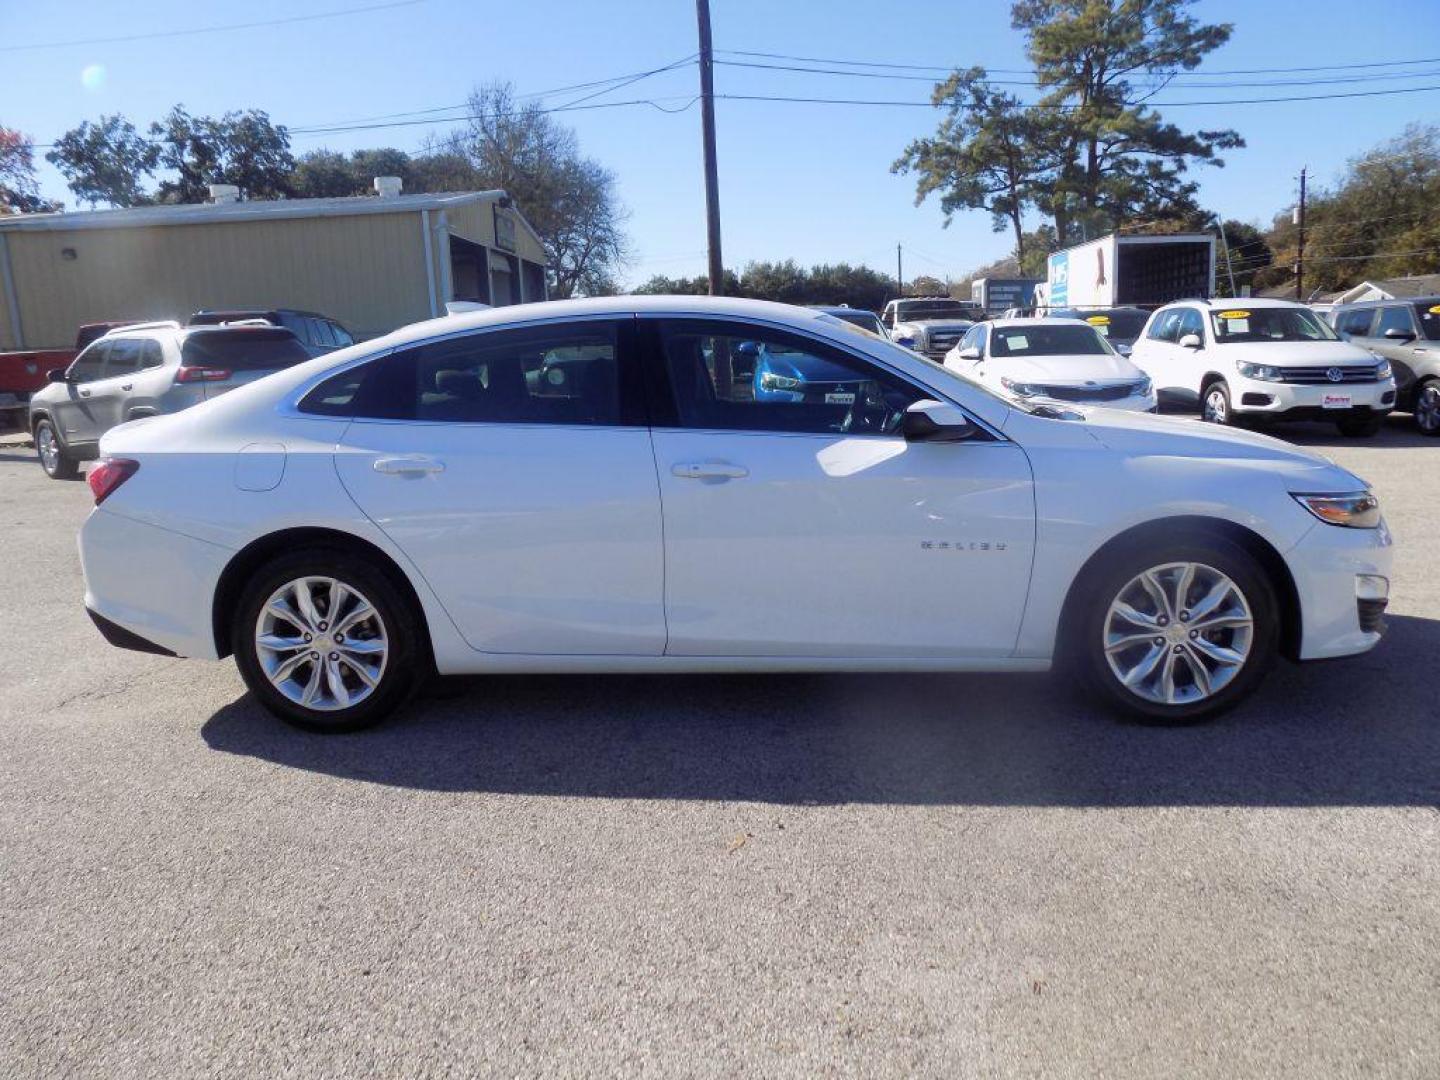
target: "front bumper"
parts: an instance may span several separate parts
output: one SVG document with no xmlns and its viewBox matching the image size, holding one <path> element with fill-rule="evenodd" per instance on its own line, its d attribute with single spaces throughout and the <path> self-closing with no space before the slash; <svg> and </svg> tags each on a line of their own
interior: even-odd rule
<svg viewBox="0 0 1440 1080">
<path fill-rule="evenodd" d="M 1327 659 L 1366 652 L 1379 642 L 1384 632 L 1383 614 L 1388 595 L 1393 563 L 1393 539 L 1384 521 L 1376 529 L 1351 529 L 1317 522 L 1287 555 L 1299 598 L 1302 624 L 1298 655 L 1301 660 Z M 1377 577 L 1385 582 L 1386 596 L 1378 596 L 1374 587 Z"/>
<path fill-rule="evenodd" d="M 85 584 L 85 605 L 108 641 L 126 648 L 136 648 L 135 638 L 154 651 L 187 657 L 218 658 L 213 627 L 213 599 L 219 578 L 232 553 L 221 547 L 126 517 L 101 507 L 92 512 L 80 530 L 79 549 Z"/>
<path fill-rule="evenodd" d="M 1230 387 L 1232 411 L 1252 415 L 1267 415 L 1282 419 L 1309 419 L 1336 420 L 1388 413 L 1396 405 L 1395 386 L 1393 379 L 1370 383 L 1296 384 L 1236 378 Z"/>
</svg>

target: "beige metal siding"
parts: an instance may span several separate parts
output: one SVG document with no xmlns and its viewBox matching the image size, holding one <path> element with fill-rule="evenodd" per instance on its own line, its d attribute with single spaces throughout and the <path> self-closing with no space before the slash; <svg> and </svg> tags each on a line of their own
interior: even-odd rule
<svg viewBox="0 0 1440 1080">
<path fill-rule="evenodd" d="M 183 319 L 203 307 L 291 307 L 318 311 L 339 319 L 358 336 L 372 336 L 430 316 L 419 211 L 380 214 L 132 228 L 7 232 L 26 347 L 68 347 L 79 323 L 127 318 Z M 14 336 L 0 302 L 1 347 L 15 347 Z M 66 248 L 74 250 L 74 259 L 63 257 Z"/>
</svg>

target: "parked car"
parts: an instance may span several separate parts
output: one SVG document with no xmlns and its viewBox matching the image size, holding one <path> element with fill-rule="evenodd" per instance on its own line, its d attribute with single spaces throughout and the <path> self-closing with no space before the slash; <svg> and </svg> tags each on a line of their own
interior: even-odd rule
<svg viewBox="0 0 1440 1080">
<path fill-rule="evenodd" d="M 943 297 L 892 300 L 887 304 L 881 317 L 882 324 L 888 329 L 893 340 L 935 360 L 939 361 L 974 323 L 984 318 L 984 312 L 974 304 Z"/>
<path fill-rule="evenodd" d="M 870 431 L 872 418 L 891 415 L 883 401 L 883 388 L 878 381 L 866 378 L 852 365 L 828 359 L 809 350 L 780 342 L 761 340 L 741 343 L 741 353 L 753 351 L 756 359 L 753 377 L 753 394 L 755 402 L 817 406 L 837 415 L 844 413 L 849 417 L 847 430 Z"/>
<path fill-rule="evenodd" d="M 878 316 L 872 311 L 861 308 L 853 308 L 846 305 L 829 306 L 825 305 L 808 305 L 809 309 L 822 312 L 888 340 L 890 334 Z"/>
<path fill-rule="evenodd" d="M 1333 324 L 1341 337 L 1388 360 L 1391 366 L 1397 388 L 1396 409 L 1412 412 L 1418 429 L 1425 435 L 1440 436 L 1440 295 L 1426 298 L 1376 301 L 1339 305 L 1333 313 Z"/>
<path fill-rule="evenodd" d="M 1162 402 L 1199 409 L 1206 422 L 1230 425 L 1245 420 L 1322 420 L 1334 422 L 1343 436 L 1372 437 L 1396 401 L 1396 389 L 1389 362 L 1339 338 L 1327 323 L 1304 305 L 1287 301 L 1249 298 L 1185 301 L 1160 308 L 1149 319 L 1129 358 L 1152 379 Z"/>
<path fill-rule="evenodd" d="M 56 479 L 74 478 L 82 461 L 96 456 L 99 439 L 113 427 L 143 417 L 176 412 L 309 358 L 290 330 L 268 325 L 182 328 L 175 322 L 134 324 L 106 334 L 85 348 L 67 367 L 48 371 L 48 384 L 32 396 L 29 403 L 29 428 L 34 435 L 37 454 L 46 474 Z"/>
<path fill-rule="evenodd" d="M 355 339 L 345 327 L 333 318 L 312 312 L 290 309 L 207 309 L 192 314 L 187 323 L 192 326 L 219 325 L 260 320 L 291 330 L 310 356 L 317 356 L 355 344 Z"/>
<path fill-rule="evenodd" d="M 9 428 L 24 428 L 31 396 L 47 384 L 49 371 L 68 366 L 85 347 L 111 329 L 133 324 L 142 320 L 131 320 L 127 322 L 101 322 L 82 324 L 78 329 L 74 346 L 70 349 L 19 350 L 0 353 L 0 432 Z"/>
<path fill-rule="evenodd" d="M 1007 400 L 907 350 L 798 307 L 732 299 L 630 296 L 518 306 L 415 324 L 343 354 L 311 360 L 180 413 L 122 425 L 102 438 L 103 461 L 88 476 L 97 502 L 79 537 L 88 608 L 102 634 L 119 646 L 215 660 L 232 654 L 257 700 L 291 722 L 328 731 L 366 726 L 393 712 L 428 672 L 1042 671 L 1058 663 L 1115 708 L 1161 721 L 1185 721 L 1233 706 L 1258 684 L 1275 654 L 1310 660 L 1364 653 L 1382 638 L 1393 542 L 1366 483 L 1320 456 L 1261 436 L 1114 410 L 1079 410 Z M 882 393 L 849 403 L 760 401 L 714 360 L 746 340 L 843 368 Z M 534 393 L 527 377 L 558 353 L 593 357 L 566 394 Z"/>
<path fill-rule="evenodd" d="M 1137 307 L 1119 307 L 1100 309 L 1056 309 L 1047 313 L 1050 318 L 1078 319 L 1094 327 L 1120 355 L 1128 356 L 1149 318 L 1149 310 Z"/>
<path fill-rule="evenodd" d="M 1094 326 L 1076 319 L 1039 319 L 999 319 L 974 326 L 944 358 L 945 366 L 1007 398 L 1024 401 L 1041 399 L 1149 412 L 1156 411 L 1156 398 L 1149 378 L 1112 347 Z"/>
</svg>

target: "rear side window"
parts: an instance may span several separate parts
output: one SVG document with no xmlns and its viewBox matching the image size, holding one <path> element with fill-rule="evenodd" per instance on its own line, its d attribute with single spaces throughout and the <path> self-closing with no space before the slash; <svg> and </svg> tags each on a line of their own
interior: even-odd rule
<svg viewBox="0 0 1440 1080">
<path fill-rule="evenodd" d="M 141 365 L 143 369 L 157 368 L 163 366 L 163 353 L 160 343 L 152 338 L 143 342 L 142 346 Z"/>
<path fill-rule="evenodd" d="M 333 336 L 338 347 L 345 347 L 354 344 L 354 338 L 341 324 L 332 322 L 330 328 Z"/>
<path fill-rule="evenodd" d="M 321 383 L 300 402 L 299 410 L 311 414 L 461 423 L 504 423 L 577 425 L 618 425 L 640 421 L 624 418 L 616 325 L 604 322 L 484 332 L 406 349 L 337 375 Z"/>
<path fill-rule="evenodd" d="M 1357 309 L 1342 312 L 1336 321 L 1335 329 L 1340 333 L 1357 336 L 1369 336 L 1369 329 L 1375 315 L 1374 309 Z"/>
<path fill-rule="evenodd" d="M 234 371 L 279 370 L 309 360 L 309 355 L 292 333 L 285 329 L 234 328 L 210 331 L 200 331 L 187 335 L 181 347 L 182 362 L 185 366 L 217 368 Z"/>
<path fill-rule="evenodd" d="M 104 377 L 124 375 L 140 370 L 144 344 L 141 340 L 120 338 L 111 342 L 104 370 Z"/>
</svg>

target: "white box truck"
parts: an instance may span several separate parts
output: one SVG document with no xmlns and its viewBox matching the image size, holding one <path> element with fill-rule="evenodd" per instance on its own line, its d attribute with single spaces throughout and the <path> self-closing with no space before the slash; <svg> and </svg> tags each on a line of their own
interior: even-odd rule
<svg viewBox="0 0 1440 1080">
<path fill-rule="evenodd" d="M 971 300 L 987 313 L 999 312 L 1012 308 L 1027 308 L 1032 306 L 1034 289 L 1042 283 L 1037 280 L 1028 278 L 980 278 L 971 283 Z"/>
<path fill-rule="evenodd" d="M 1036 289 L 1036 305 L 1047 308 L 1108 308 L 1135 306 L 1151 308 L 1184 298 L 1209 298 L 1215 295 L 1216 256 L 1214 236 L 1204 233 L 1133 236 L 1113 234 L 1049 254 L 1047 281 Z"/>
</svg>

